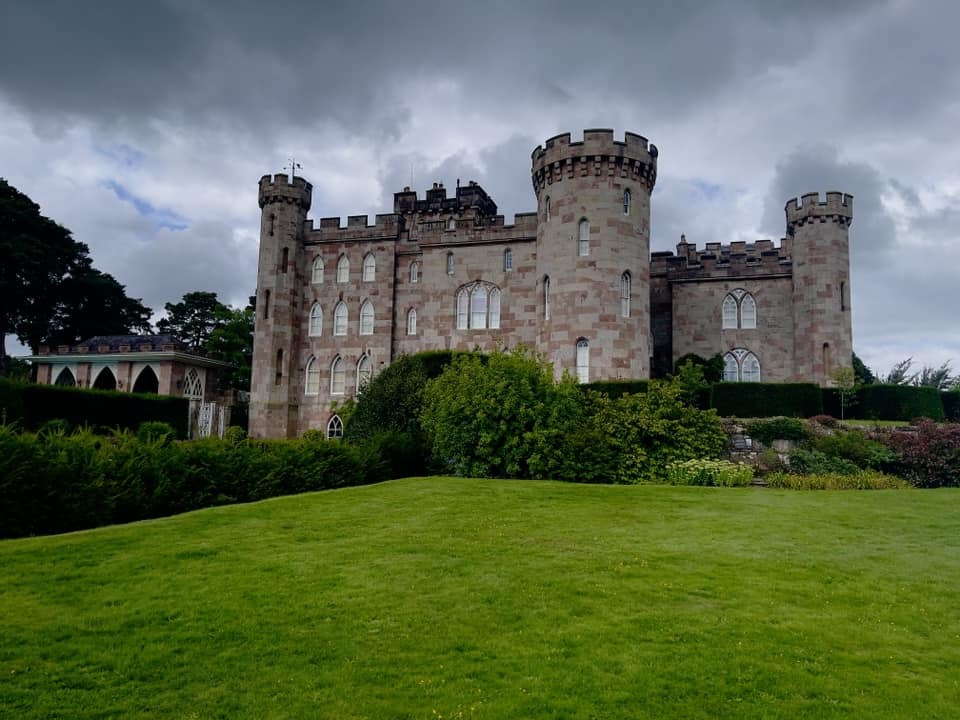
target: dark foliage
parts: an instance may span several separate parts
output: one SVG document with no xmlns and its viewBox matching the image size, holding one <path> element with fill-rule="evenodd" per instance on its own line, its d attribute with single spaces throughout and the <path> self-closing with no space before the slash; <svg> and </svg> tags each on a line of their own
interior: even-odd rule
<svg viewBox="0 0 960 720">
<path fill-rule="evenodd" d="M 717 383 L 723 380 L 724 364 L 723 356 L 719 353 L 714 355 L 709 358 L 704 358 L 696 353 L 688 353 L 677 359 L 674 368 L 676 373 L 684 364 L 690 363 L 701 368 L 703 372 L 704 378 L 708 383 Z"/>
<path fill-rule="evenodd" d="M 766 445 L 770 445 L 775 440 L 803 441 L 809 437 L 804 422 L 796 418 L 778 417 L 768 419 L 751 421 L 746 427 L 746 434 Z"/>
<path fill-rule="evenodd" d="M 640 393 L 646 393 L 648 389 L 650 380 L 610 380 L 608 381 L 597 381 L 581 384 L 580 387 L 583 391 L 593 391 L 598 393 L 611 399 L 617 399 L 625 395 Z"/>
<path fill-rule="evenodd" d="M 960 422 L 960 390 L 941 392 L 941 400 L 943 407 L 945 420 L 953 422 Z"/>
<path fill-rule="evenodd" d="M 895 455 L 891 468 L 894 473 L 906 479 L 917 487 L 960 487 L 960 425 L 954 424 L 938 425 L 930 420 L 923 420 L 909 431 L 898 430 L 885 435 L 885 442 Z"/>
<path fill-rule="evenodd" d="M 871 385 L 860 388 L 857 392 L 857 404 L 855 408 L 858 416 L 866 419 L 889 420 L 911 420 L 922 417 L 941 422 L 944 418 L 944 410 L 940 392 L 936 388 L 905 385 Z"/>
<path fill-rule="evenodd" d="M 711 394 L 711 406 L 723 417 L 772 417 L 776 416 L 799 417 L 808 417 L 823 413 L 820 386 L 808 383 L 724 383 L 714 384 Z"/>
</svg>

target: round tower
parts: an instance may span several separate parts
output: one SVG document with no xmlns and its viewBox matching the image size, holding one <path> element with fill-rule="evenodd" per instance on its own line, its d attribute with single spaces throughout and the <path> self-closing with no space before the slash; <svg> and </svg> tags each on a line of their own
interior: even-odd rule
<svg viewBox="0 0 960 720">
<path fill-rule="evenodd" d="M 252 368 L 249 432 L 252 437 L 293 437 L 297 435 L 298 400 L 302 394 L 298 389 L 301 379 L 296 371 L 300 324 L 297 315 L 301 270 L 303 230 L 311 203 L 312 186 L 301 177 L 293 177 L 292 181 L 285 175 L 263 176 L 259 183 L 259 204 L 262 209 Z"/>
<path fill-rule="evenodd" d="M 571 142 L 569 133 L 555 136 L 532 152 L 532 180 L 538 202 L 537 253 L 539 330 L 537 348 L 553 365 L 558 376 L 567 368 L 583 382 L 619 378 L 649 378 L 650 369 L 650 301 L 649 278 L 650 246 L 650 197 L 656 178 L 658 149 L 641 136 L 627 132 L 623 141 L 614 140 L 613 130 L 585 130 L 583 142 Z"/>
<path fill-rule="evenodd" d="M 788 201 L 785 208 L 787 237 L 792 239 L 794 346 L 794 378 L 799 381 L 830 385 L 832 375 L 838 368 L 852 368 L 852 336 L 850 302 L 849 228 L 853 218 L 853 196 L 838 192 L 827 192 L 825 201 L 821 201 L 819 193 L 808 193 Z"/>
</svg>

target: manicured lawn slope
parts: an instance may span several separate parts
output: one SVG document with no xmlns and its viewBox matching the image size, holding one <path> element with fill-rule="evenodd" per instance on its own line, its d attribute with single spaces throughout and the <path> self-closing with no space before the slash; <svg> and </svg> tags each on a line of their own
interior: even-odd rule
<svg viewBox="0 0 960 720">
<path fill-rule="evenodd" d="M 71 535 L 0 542 L 0 716 L 14 718 L 791 718 L 956 718 L 960 702 L 960 493 L 953 491 L 823 492 L 585 485 L 430 478 L 279 499 Z"/>
</svg>

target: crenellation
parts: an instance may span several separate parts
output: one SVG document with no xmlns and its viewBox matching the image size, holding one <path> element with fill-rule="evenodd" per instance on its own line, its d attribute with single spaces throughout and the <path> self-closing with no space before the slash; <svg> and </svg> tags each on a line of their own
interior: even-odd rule
<svg viewBox="0 0 960 720">
<path fill-rule="evenodd" d="M 825 199 L 821 200 L 820 192 L 805 193 L 799 198 L 792 198 L 785 204 L 785 210 L 788 235 L 793 235 L 797 227 L 810 222 L 832 222 L 848 227 L 853 218 L 853 196 L 842 192 L 830 191 L 825 194 Z"/>
</svg>

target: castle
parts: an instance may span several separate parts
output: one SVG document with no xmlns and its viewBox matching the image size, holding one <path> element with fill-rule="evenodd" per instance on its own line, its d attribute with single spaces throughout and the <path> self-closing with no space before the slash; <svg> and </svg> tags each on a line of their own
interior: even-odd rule
<svg viewBox="0 0 960 720">
<path fill-rule="evenodd" d="M 786 203 L 786 236 L 780 241 L 709 243 L 702 250 L 682 237 L 675 252 L 650 252 L 650 198 L 657 176 L 657 147 L 629 131 L 620 142 L 611 130 L 586 130 L 580 143 L 562 133 L 532 152 L 532 180 L 537 200 L 537 212 L 518 214 L 509 226 L 491 197 L 475 182 L 457 187 L 453 197 L 438 183 L 421 198 L 409 187 L 395 194 L 393 213 L 377 215 L 372 226 L 366 216 L 320 218 L 318 227 L 309 218 L 312 186 L 301 177 L 265 176 L 259 182 L 259 204 L 262 209 L 249 433 L 256 437 L 293 437 L 312 427 L 337 438 L 343 431 L 336 404 L 361 392 L 365 382 L 399 356 L 434 349 L 491 349 L 522 344 L 546 356 L 557 372 L 570 371 L 581 381 L 659 376 L 672 371 L 675 359 L 687 354 L 724 355 L 724 380 L 828 383 L 832 370 L 852 365 L 848 229 L 852 219 L 852 195 L 810 193 Z"/>
</svg>

